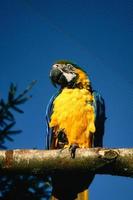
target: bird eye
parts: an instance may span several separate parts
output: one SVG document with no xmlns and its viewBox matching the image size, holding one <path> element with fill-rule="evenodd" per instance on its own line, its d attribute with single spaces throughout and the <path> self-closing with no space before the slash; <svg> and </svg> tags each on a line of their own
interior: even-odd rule
<svg viewBox="0 0 133 200">
<path fill-rule="evenodd" d="M 74 67 L 70 64 L 67 64 L 68 69 L 72 70 L 73 68 Z"/>
</svg>

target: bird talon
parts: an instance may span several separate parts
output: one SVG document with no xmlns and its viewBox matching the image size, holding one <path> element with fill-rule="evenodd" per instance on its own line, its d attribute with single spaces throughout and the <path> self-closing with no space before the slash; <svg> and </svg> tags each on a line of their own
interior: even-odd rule
<svg viewBox="0 0 133 200">
<path fill-rule="evenodd" d="M 76 150 L 78 147 L 79 149 L 79 145 L 75 143 L 73 144 L 71 144 L 69 148 L 70 154 L 71 154 L 71 158 L 75 158 Z"/>
</svg>

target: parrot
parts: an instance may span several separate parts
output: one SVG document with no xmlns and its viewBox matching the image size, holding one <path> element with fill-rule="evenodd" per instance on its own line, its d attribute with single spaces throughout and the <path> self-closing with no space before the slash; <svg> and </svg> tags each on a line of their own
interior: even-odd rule
<svg viewBox="0 0 133 200">
<path fill-rule="evenodd" d="M 61 60 L 54 63 L 51 68 L 50 73 L 50 78 L 53 85 L 58 88 L 57 92 L 52 96 L 47 107 L 46 112 L 46 123 L 47 127 L 46 140 L 46 149 L 62 149 L 68 147 L 71 154 L 71 158 L 75 158 L 77 148 L 84 148 L 101 147 L 103 146 L 104 124 L 106 118 L 105 115 L 105 105 L 104 100 L 99 92 L 93 90 L 91 82 L 89 77 L 87 73 L 78 65 L 70 61 L 65 60 Z M 52 181 L 53 192 L 52 190 L 53 199 L 66 200 L 75 200 L 73 199 L 88 200 L 88 188 L 94 178 L 95 174 L 91 172 L 89 174 L 76 172 L 70 173 L 57 173 L 51 177 Z"/>
</svg>

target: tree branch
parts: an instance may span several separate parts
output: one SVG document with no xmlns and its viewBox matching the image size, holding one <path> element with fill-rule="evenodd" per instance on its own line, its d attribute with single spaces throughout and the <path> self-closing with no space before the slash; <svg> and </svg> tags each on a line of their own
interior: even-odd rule
<svg viewBox="0 0 133 200">
<path fill-rule="evenodd" d="M 71 156 L 68 148 L 60 150 L 23 150 L 17 149 L 19 150 L 4 150 L 0 151 L 0 173 L 17 173 L 40 174 L 52 174 L 56 172 L 66 172 L 70 171 L 77 172 L 77 171 L 82 172 L 93 172 L 96 174 L 107 174 L 119 176 L 133 177 L 133 148 L 118 149 L 98 148 L 81 149 L 81 148 L 77 149 L 75 159 L 71 158 Z"/>
</svg>

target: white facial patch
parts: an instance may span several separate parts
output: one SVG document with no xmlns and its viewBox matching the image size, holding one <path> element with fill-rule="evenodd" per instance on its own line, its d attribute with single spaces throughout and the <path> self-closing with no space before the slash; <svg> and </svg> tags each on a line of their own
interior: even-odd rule
<svg viewBox="0 0 133 200">
<path fill-rule="evenodd" d="M 63 74 L 66 78 L 69 83 L 74 77 L 76 77 L 76 74 L 72 73 L 67 73 L 63 72 Z"/>
<path fill-rule="evenodd" d="M 76 78 L 76 74 L 72 72 L 74 71 L 71 69 L 70 70 L 70 66 L 72 68 L 74 67 L 69 64 L 68 66 L 65 64 L 55 64 L 51 67 L 53 67 L 53 69 L 59 69 L 65 77 L 66 78 L 68 83 L 72 81 L 75 76 Z M 51 71 L 50 74 L 51 76 Z"/>
</svg>

